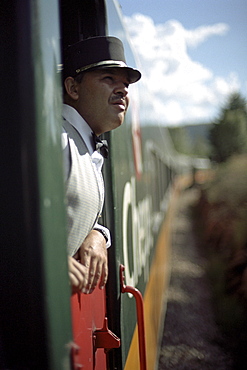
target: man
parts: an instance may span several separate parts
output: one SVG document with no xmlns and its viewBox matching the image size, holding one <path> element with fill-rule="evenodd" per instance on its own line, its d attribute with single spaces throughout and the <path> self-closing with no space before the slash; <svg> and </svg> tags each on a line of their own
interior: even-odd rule
<svg viewBox="0 0 247 370">
<path fill-rule="evenodd" d="M 114 37 L 93 37 L 79 42 L 69 47 L 64 56 L 64 70 L 63 74 L 64 86 L 63 130 L 62 138 L 65 166 L 68 226 L 68 261 L 70 282 L 74 291 L 81 291 L 87 294 L 92 292 L 99 282 L 99 286 L 102 290 L 106 283 L 108 275 L 107 254 L 107 249 L 110 245 L 110 235 L 109 230 L 98 224 L 104 201 L 104 185 L 101 172 L 103 161 L 103 157 L 99 150 L 107 150 L 103 143 L 99 142 L 98 136 L 120 126 L 123 122 L 129 104 L 128 91 L 129 84 L 136 82 L 141 78 L 140 72 L 126 65 L 123 46 L 120 40 Z"/>
</svg>

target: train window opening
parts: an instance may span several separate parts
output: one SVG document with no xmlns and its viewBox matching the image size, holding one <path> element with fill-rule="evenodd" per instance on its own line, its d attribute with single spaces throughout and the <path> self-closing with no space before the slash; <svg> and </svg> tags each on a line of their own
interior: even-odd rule
<svg viewBox="0 0 247 370">
<path fill-rule="evenodd" d="M 106 17 L 105 4 L 104 0 L 60 0 L 60 17 L 61 31 L 62 41 L 61 39 L 62 46 L 62 50 L 68 46 L 81 40 L 96 36 L 102 36 L 106 35 L 107 26 L 106 21 Z"/>
</svg>

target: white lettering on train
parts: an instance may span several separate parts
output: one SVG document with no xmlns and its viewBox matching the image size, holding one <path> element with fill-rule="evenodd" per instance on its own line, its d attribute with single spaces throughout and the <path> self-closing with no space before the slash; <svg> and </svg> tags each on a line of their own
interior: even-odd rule
<svg viewBox="0 0 247 370">
<path fill-rule="evenodd" d="M 144 280 L 147 281 L 149 274 L 149 259 L 150 251 L 153 245 L 153 239 L 151 230 L 152 224 L 152 204 L 151 197 L 147 196 L 136 204 L 136 182 L 134 177 L 132 177 L 130 182 L 127 182 L 124 189 L 123 200 L 123 254 L 125 270 L 125 276 L 126 284 L 134 287 L 137 285 L 139 277 L 144 273 Z M 131 246 L 128 246 L 128 242 L 131 238 Z"/>
</svg>

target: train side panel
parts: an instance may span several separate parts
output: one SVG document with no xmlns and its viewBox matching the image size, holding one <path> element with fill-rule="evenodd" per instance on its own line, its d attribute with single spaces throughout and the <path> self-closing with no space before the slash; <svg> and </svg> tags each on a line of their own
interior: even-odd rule
<svg viewBox="0 0 247 370">
<path fill-rule="evenodd" d="M 113 245 L 109 251 L 111 264 L 107 296 L 108 300 L 108 316 L 112 329 L 121 337 L 121 350 L 114 350 L 110 357 L 112 368 L 139 369 L 139 360 L 136 321 L 137 321 L 135 301 L 131 294 L 120 294 L 119 267 L 120 263 L 125 266 L 125 276 L 126 284 L 138 288 L 145 298 L 145 326 L 147 334 L 147 352 L 148 368 L 155 368 L 158 350 L 160 330 L 160 324 L 163 318 L 164 292 L 169 279 L 169 269 L 168 265 L 169 255 L 170 216 L 168 212 L 168 207 L 172 193 L 172 174 L 173 170 L 172 149 L 166 128 L 149 127 L 148 122 L 143 122 L 142 118 L 145 114 L 145 106 L 141 105 L 146 88 L 140 80 L 137 84 L 130 86 L 130 106 L 123 125 L 109 134 L 111 157 L 111 162 L 105 165 L 110 166 L 111 180 L 106 197 L 106 207 L 110 208 L 113 204 L 114 211 L 108 219 L 113 235 Z M 123 25 L 117 2 L 107 0 L 107 12 L 108 34 L 119 37 L 123 40 L 127 62 L 131 66 L 136 67 L 135 57 L 130 45 L 128 37 Z M 164 217 L 165 222 L 162 228 Z M 116 310 L 111 309 L 116 306 Z"/>
<path fill-rule="evenodd" d="M 62 166 L 60 139 L 61 95 L 58 66 L 61 62 L 60 55 L 58 3 L 54 0 L 48 2 L 38 1 L 10 1 L 2 1 L 0 6 L 1 16 L 0 28 L 1 42 L 1 104 L 0 108 L 2 121 L 0 138 L 1 142 L 1 253 L 0 266 L 1 312 L 0 341 L 1 347 L 0 360 L 2 368 L 69 369 L 70 364 L 69 349 L 65 347 L 72 339 L 69 300 L 66 249 L 66 232 L 64 206 Z"/>
</svg>

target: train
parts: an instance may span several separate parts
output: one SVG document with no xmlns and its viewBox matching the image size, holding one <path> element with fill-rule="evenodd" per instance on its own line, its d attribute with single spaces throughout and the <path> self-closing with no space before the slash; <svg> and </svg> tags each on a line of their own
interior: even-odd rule
<svg viewBox="0 0 247 370">
<path fill-rule="evenodd" d="M 148 88 L 141 81 L 130 88 L 130 105 L 124 124 L 112 132 L 104 134 L 109 143 L 110 155 L 104 165 L 104 173 L 106 193 L 102 223 L 110 229 L 112 234 L 112 246 L 108 249 L 109 269 L 108 283 L 105 290 L 96 289 L 92 294 L 71 294 L 68 278 L 66 242 L 66 224 L 61 143 L 61 120 L 62 90 L 61 75 L 64 47 L 85 38 L 103 35 L 116 36 L 122 40 L 128 65 L 140 68 L 124 26 L 119 5 L 116 0 L 3 0 L 0 5 L 1 71 L 1 187 L 1 199 L 0 320 L 0 369 L 73 370 L 79 369 L 94 370 L 114 369 L 134 370 L 157 369 L 158 358 L 166 305 L 165 296 L 169 280 L 169 262 L 172 219 L 179 191 L 176 181 L 178 174 L 192 168 L 188 158 L 182 158 L 175 152 L 166 126 L 159 126 L 145 120 Z"/>
</svg>

